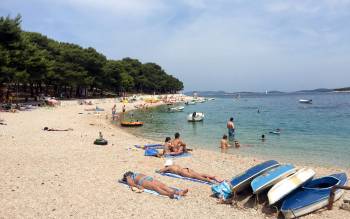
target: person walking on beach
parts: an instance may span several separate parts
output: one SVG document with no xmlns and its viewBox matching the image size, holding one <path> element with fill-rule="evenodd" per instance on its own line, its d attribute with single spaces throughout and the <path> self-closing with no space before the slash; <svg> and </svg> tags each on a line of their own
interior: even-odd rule
<svg viewBox="0 0 350 219">
<path fill-rule="evenodd" d="M 125 113 L 126 112 L 126 108 L 125 103 L 122 108 L 122 112 Z"/>
<path fill-rule="evenodd" d="M 234 139 L 235 131 L 234 119 L 232 116 L 229 121 L 227 123 L 228 135 L 230 140 L 233 140 Z"/>
<path fill-rule="evenodd" d="M 115 120 L 116 112 L 116 104 L 115 104 L 112 109 L 112 120 Z"/>
</svg>

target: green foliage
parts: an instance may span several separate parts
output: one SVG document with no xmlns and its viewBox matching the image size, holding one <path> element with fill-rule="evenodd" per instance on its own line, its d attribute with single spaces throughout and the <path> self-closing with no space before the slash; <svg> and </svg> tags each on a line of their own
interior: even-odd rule
<svg viewBox="0 0 350 219">
<path fill-rule="evenodd" d="M 125 58 L 121 60 L 107 60 L 105 56 L 97 51 L 93 48 L 84 48 L 75 44 L 58 42 L 39 33 L 22 31 L 20 26 L 21 20 L 21 16 L 19 15 L 13 19 L 9 17 L 0 17 L 0 84 L 10 85 L 14 83 L 25 87 L 29 85 L 31 89 L 31 94 L 34 95 L 34 87 L 36 94 L 43 92 L 43 87 L 45 87 L 45 94 L 50 93 L 56 96 L 64 95 L 69 97 L 86 95 L 89 93 L 93 95 L 97 92 L 101 94 L 105 91 L 117 93 L 126 91 L 129 92 L 162 93 L 175 92 L 183 89 L 183 85 L 181 81 L 172 76 L 167 74 L 160 66 L 154 63 L 148 63 L 142 64 L 139 60 L 130 58 Z"/>
</svg>

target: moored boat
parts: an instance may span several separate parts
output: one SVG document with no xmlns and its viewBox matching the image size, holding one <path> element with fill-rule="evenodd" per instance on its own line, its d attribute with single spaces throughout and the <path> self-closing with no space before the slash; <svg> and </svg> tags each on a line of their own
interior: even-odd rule
<svg viewBox="0 0 350 219">
<path fill-rule="evenodd" d="M 303 103 L 310 104 L 312 103 L 312 99 L 301 99 L 300 98 L 299 103 Z"/>
<path fill-rule="evenodd" d="M 282 213 L 284 214 L 285 218 L 293 218 L 301 216 L 310 213 L 326 206 L 327 206 L 331 190 L 334 185 L 338 185 L 345 186 L 347 183 L 347 177 L 345 173 L 334 174 L 313 180 L 306 184 L 295 192 L 286 198 L 283 202 L 281 208 Z M 334 200 L 338 200 L 344 192 L 344 190 L 337 189 L 335 193 L 335 197 Z"/>
<path fill-rule="evenodd" d="M 123 121 L 122 123 L 121 121 L 121 126 L 128 127 L 136 127 L 143 126 L 144 123 L 142 122 L 137 121 L 135 122 L 131 122 Z"/>
<path fill-rule="evenodd" d="M 197 103 L 194 101 L 188 101 L 184 103 L 187 105 L 195 105 Z"/>
<path fill-rule="evenodd" d="M 194 122 L 203 121 L 204 117 L 204 113 L 200 112 L 194 112 L 192 113 L 187 116 L 187 120 L 190 122 Z"/>
<path fill-rule="evenodd" d="M 291 164 L 285 164 L 287 165 L 282 165 L 272 169 L 259 176 L 252 181 L 251 184 L 252 189 L 254 194 L 258 194 L 263 191 L 267 189 L 280 181 L 286 177 L 296 172 L 296 168 Z"/>
<path fill-rule="evenodd" d="M 277 161 L 273 160 L 269 160 L 269 161 L 264 162 L 255 166 L 251 168 L 239 175 L 234 177 L 231 181 L 232 191 L 237 192 L 238 192 L 242 191 L 248 187 L 253 179 L 258 176 L 271 169 L 280 165 Z"/>
<path fill-rule="evenodd" d="M 169 109 L 169 111 L 174 112 L 179 112 L 183 111 L 185 107 L 183 106 L 176 106 L 178 107 L 173 107 Z"/>
<path fill-rule="evenodd" d="M 303 185 L 305 183 L 313 178 L 315 174 L 315 172 L 311 169 L 302 168 L 292 175 L 284 179 L 273 186 L 269 191 L 267 195 L 268 197 L 269 203 L 270 205 L 274 204 L 282 199 L 299 187 Z"/>
</svg>

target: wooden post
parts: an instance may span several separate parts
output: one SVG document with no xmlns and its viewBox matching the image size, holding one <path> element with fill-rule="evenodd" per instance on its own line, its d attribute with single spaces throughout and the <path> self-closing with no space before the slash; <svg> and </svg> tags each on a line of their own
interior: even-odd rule
<svg viewBox="0 0 350 219">
<path fill-rule="evenodd" d="M 336 185 L 332 187 L 330 194 L 328 206 L 328 210 L 332 210 L 333 206 L 334 199 L 335 195 L 335 191 L 338 189 L 350 190 L 350 187 L 348 186 L 344 186 Z"/>
</svg>

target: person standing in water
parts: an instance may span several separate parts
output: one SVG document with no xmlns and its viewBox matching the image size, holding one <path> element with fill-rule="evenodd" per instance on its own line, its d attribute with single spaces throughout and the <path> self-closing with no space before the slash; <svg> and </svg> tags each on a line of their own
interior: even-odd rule
<svg viewBox="0 0 350 219">
<path fill-rule="evenodd" d="M 234 120 L 232 116 L 229 121 L 227 123 L 228 135 L 230 140 L 233 140 L 234 139 L 235 131 Z"/>
</svg>

